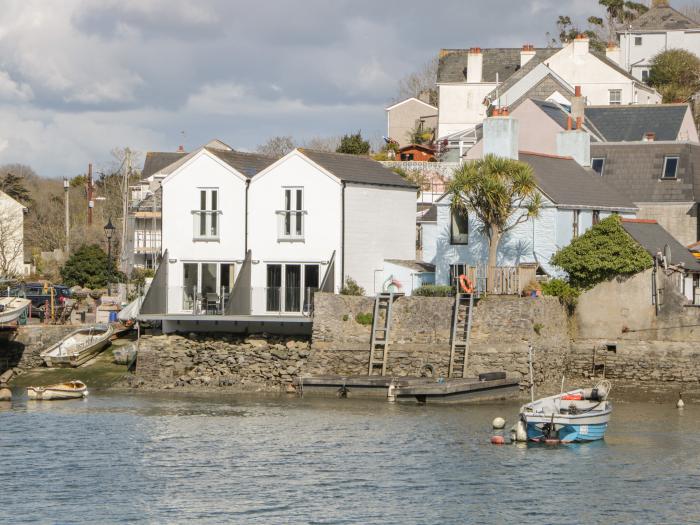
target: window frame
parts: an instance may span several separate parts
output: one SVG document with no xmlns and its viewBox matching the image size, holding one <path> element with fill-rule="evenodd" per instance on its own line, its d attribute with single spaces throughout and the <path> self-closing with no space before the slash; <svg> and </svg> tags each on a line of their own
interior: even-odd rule
<svg viewBox="0 0 700 525">
<path fill-rule="evenodd" d="M 217 187 L 197 187 L 197 208 L 192 210 L 192 214 L 194 218 L 193 231 L 193 240 L 196 242 L 218 242 L 221 237 L 221 222 L 218 216 L 222 213 L 220 209 L 220 189 Z M 202 233 L 203 226 L 205 233 Z"/>
<path fill-rule="evenodd" d="M 591 169 L 598 174 L 601 178 L 604 174 L 605 170 L 606 158 L 604 157 L 595 157 L 591 158 Z M 601 161 L 602 163 L 600 172 L 597 171 L 593 166 L 595 161 Z"/>
<path fill-rule="evenodd" d="M 466 237 L 466 240 L 462 241 L 455 241 L 455 232 L 454 230 L 456 223 L 455 215 L 453 210 L 450 210 L 450 245 L 469 245 L 469 235 L 470 231 L 469 224 L 469 216 L 468 212 L 464 211 L 464 216 L 466 227 L 466 233 L 461 231 L 457 233 L 457 235 Z M 458 229 L 459 227 L 458 223 L 457 225 Z"/>
<path fill-rule="evenodd" d="M 609 89 L 609 105 L 622 105 L 622 89 Z M 613 101 L 613 94 L 615 94 L 619 97 L 617 101 Z"/>
<path fill-rule="evenodd" d="M 643 44 L 643 40 L 642 36 L 635 36 L 634 39 L 634 46 L 642 46 Z"/>
<path fill-rule="evenodd" d="M 676 155 L 664 155 L 664 161 L 661 176 L 661 180 L 678 180 L 678 171 L 680 160 L 680 156 Z M 675 160 L 675 168 L 673 177 L 666 176 L 667 164 L 669 159 Z"/>
<path fill-rule="evenodd" d="M 282 186 L 282 209 L 276 211 L 278 218 L 278 242 L 304 242 L 306 233 L 306 224 L 305 215 L 307 215 L 305 208 L 305 190 L 304 186 Z M 287 203 L 287 192 L 289 192 L 289 206 Z M 301 192 L 301 202 L 299 203 L 299 192 Z M 296 217 L 296 220 L 292 221 L 292 216 Z"/>
</svg>

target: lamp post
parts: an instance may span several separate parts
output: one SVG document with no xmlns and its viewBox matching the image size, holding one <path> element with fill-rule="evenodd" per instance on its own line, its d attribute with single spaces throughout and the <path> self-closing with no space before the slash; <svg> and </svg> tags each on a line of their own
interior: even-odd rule
<svg viewBox="0 0 700 525">
<path fill-rule="evenodd" d="M 116 229 L 112 222 L 110 217 L 107 224 L 104 227 L 105 234 L 107 239 L 108 249 L 108 278 L 110 278 L 112 274 L 111 262 L 111 244 L 112 238 Z"/>
</svg>

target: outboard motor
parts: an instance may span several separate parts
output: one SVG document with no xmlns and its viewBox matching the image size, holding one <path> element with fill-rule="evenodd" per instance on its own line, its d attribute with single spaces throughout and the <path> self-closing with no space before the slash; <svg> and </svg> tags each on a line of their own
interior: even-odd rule
<svg viewBox="0 0 700 525">
<path fill-rule="evenodd" d="M 594 387 L 583 390 L 583 395 L 584 399 L 592 401 L 598 401 L 598 402 L 606 400 L 609 393 L 609 387 L 604 384 L 599 384 Z"/>
</svg>

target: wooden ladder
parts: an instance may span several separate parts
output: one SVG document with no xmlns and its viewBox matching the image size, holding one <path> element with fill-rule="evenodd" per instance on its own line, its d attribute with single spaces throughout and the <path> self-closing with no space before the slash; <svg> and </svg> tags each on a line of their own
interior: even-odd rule
<svg viewBox="0 0 700 525">
<path fill-rule="evenodd" d="M 469 341 L 472 323 L 472 315 L 474 303 L 474 296 L 470 293 L 462 293 L 458 292 L 455 297 L 452 326 L 451 349 L 448 378 L 454 377 L 461 378 L 465 377 L 468 359 Z"/>
<path fill-rule="evenodd" d="M 372 325 L 370 354 L 368 375 L 376 375 L 376 371 L 380 370 L 381 376 L 385 375 L 386 371 L 389 343 L 389 337 L 391 326 L 391 312 L 395 294 L 392 292 L 382 292 L 377 295 L 375 300 Z M 380 324 L 380 312 L 384 310 L 384 316 L 383 323 Z"/>
</svg>

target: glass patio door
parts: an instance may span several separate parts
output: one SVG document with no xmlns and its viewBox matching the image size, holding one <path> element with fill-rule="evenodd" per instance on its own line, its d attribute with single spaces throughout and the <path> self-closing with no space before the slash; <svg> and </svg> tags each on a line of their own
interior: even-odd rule
<svg viewBox="0 0 700 525">
<path fill-rule="evenodd" d="M 319 273 L 319 265 L 305 265 L 304 272 L 304 306 L 303 311 L 307 313 L 310 309 L 313 292 L 317 290 L 320 284 Z"/>
<path fill-rule="evenodd" d="M 301 303 L 301 265 L 295 264 L 292 265 L 288 264 L 285 267 L 285 283 L 284 287 L 285 295 L 284 301 L 285 305 L 285 312 L 299 312 Z"/>
<path fill-rule="evenodd" d="M 279 312 L 281 309 L 281 297 L 282 275 L 282 265 L 278 264 L 267 264 L 267 271 L 266 304 L 266 311 L 271 312 Z"/>
</svg>

